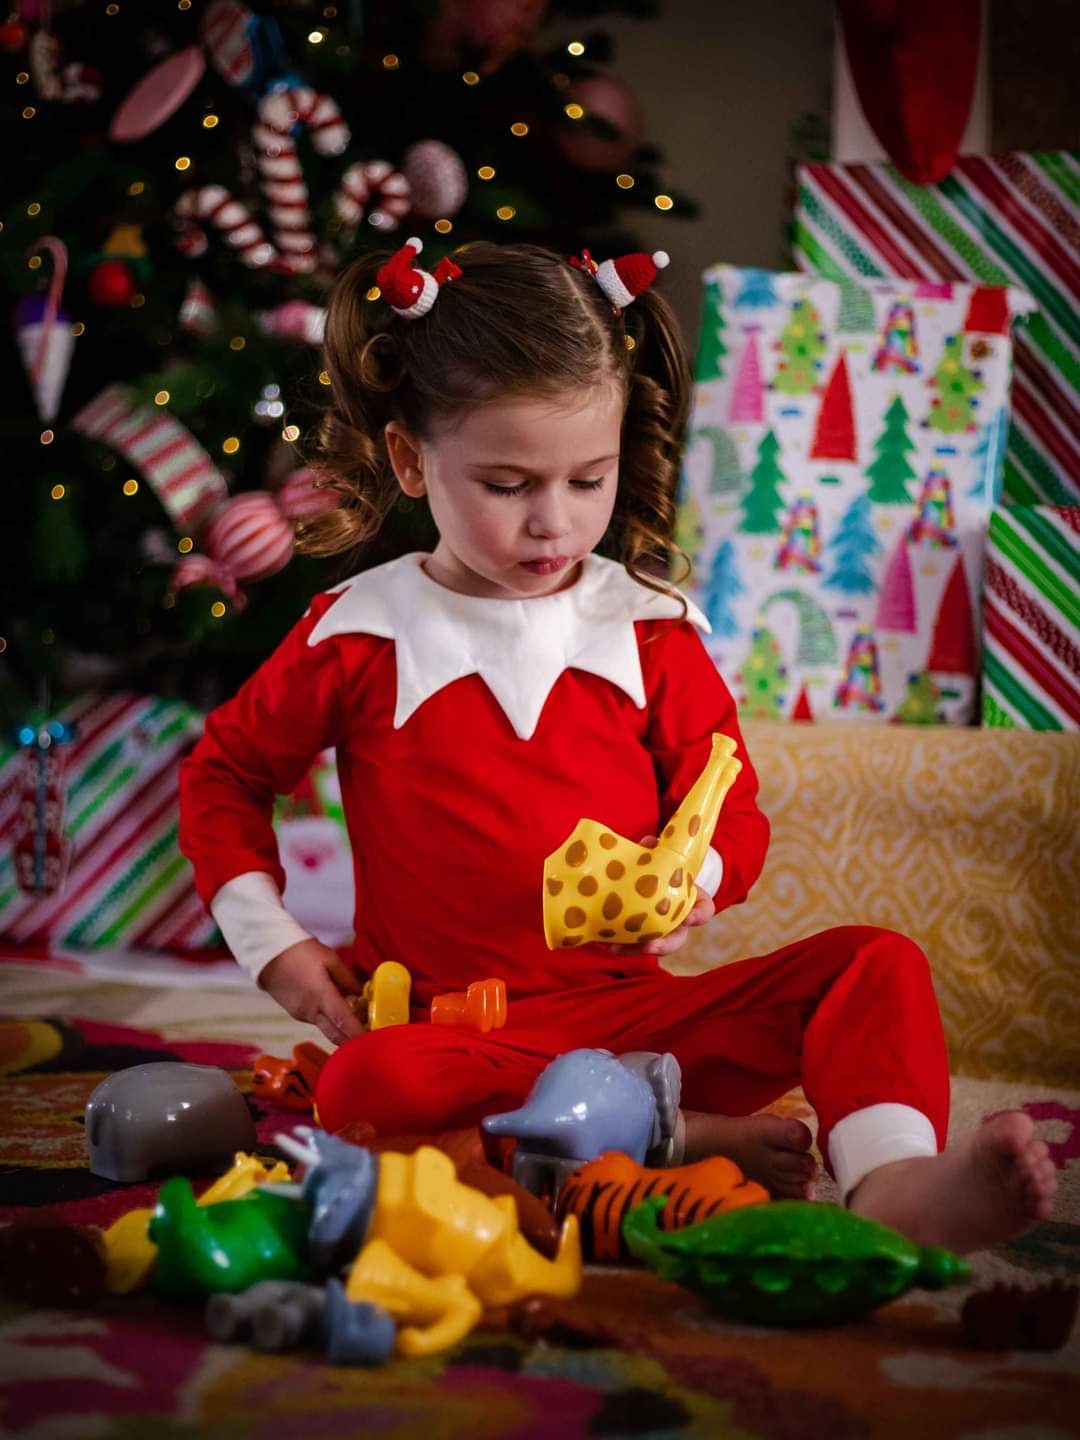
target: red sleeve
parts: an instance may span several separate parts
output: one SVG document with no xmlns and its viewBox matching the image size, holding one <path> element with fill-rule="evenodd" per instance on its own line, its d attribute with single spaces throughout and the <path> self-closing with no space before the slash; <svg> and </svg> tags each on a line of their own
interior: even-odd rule
<svg viewBox="0 0 1080 1440">
<path fill-rule="evenodd" d="M 723 877 L 714 899 L 717 911 L 744 900 L 763 867 L 769 839 L 770 823 L 757 805 L 758 781 L 739 730 L 735 701 L 703 645 L 695 627 L 688 621 L 673 627 L 669 622 L 650 621 L 637 624 L 649 715 L 647 739 L 661 785 L 661 816 L 664 820 L 675 811 L 704 768 L 710 754 L 712 733 L 722 732 L 734 739 L 742 769 L 724 800 L 712 844 L 723 859 Z"/>
<path fill-rule="evenodd" d="M 310 610 L 236 695 L 207 716 L 203 736 L 180 768 L 180 848 L 193 864 L 197 891 L 207 906 L 225 882 L 251 870 L 270 873 L 281 892 L 286 885 L 272 822 L 275 796 L 292 793 L 320 752 L 338 741 L 344 710 L 343 679 L 338 642 L 332 637 L 309 647 L 308 634 L 336 595 L 317 595 Z"/>
</svg>

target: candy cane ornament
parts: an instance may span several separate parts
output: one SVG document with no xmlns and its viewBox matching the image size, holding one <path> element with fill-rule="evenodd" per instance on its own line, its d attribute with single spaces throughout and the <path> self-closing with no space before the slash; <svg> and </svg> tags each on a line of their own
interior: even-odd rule
<svg viewBox="0 0 1080 1440">
<path fill-rule="evenodd" d="M 262 268 L 278 262 L 280 258 L 273 245 L 269 243 L 245 206 L 233 198 L 229 191 L 218 184 L 189 189 L 182 193 L 174 207 L 174 215 L 182 224 L 177 244 L 182 253 L 190 258 L 205 254 L 209 244 L 205 226 L 211 225 L 220 232 L 228 245 L 236 251 L 242 263 L 250 268 Z"/>
<path fill-rule="evenodd" d="M 306 86 L 271 91 L 260 100 L 253 138 L 257 164 L 268 208 L 272 232 L 286 268 L 296 273 L 310 273 L 318 267 L 318 249 L 312 229 L 310 205 L 294 138 L 295 127 L 303 124 L 316 151 L 324 155 L 339 155 L 347 148 L 351 133 L 335 102 Z"/>
<path fill-rule="evenodd" d="M 372 197 L 378 200 L 368 213 L 368 222 L 377 229 L 388 231 L 395 229 L 412 208 L 412 188 L 406 176 L 384 160 L 355 162 L 344 171 L 334 202 L 336 214 L 347 229 L 354 229 Z"/>
</svg>

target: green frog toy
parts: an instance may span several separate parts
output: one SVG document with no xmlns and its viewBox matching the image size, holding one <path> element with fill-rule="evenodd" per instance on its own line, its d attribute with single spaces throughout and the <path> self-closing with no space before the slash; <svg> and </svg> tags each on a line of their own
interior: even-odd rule
<svg viewBox="0 0 1080 1440">
<path fill-rule="evenodd" d="M 656 1269 L 663 1278 L 681 1282 L 703 1295 L 716 1310 L 733 1320 L 794 1328 L 839 1323 L 891 1301 L 914 1286 L 937 1290 L 971 1278 L 967 1262 L 944 1248 L 918 1246 L 890 1228 L 835 1205 L 803 1201 L 782 1201 L 723 1212 L 680 1230 L 665 1232 L 658 1226 L 658 1216 L 668 1197 L 649 1197 L 628 1213 L 623 1221 L 623 1236 L 630 1252 Z"/>
</svg>

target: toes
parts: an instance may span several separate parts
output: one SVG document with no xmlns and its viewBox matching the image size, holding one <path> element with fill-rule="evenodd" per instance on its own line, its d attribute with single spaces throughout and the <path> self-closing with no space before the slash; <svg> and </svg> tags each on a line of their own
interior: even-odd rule
<svg viewBox="0 0 1080 1440">
<path fill-rule="evenodd" d="M 782 1131 L 778 1136 L 778 1143 L 780 1148 L 802 1152 L 808 1151 L 812 1143 L 812 1134 L 808 1126 L 801 1121 L 792 1119 L 784 1122 Z"/>
</svg>

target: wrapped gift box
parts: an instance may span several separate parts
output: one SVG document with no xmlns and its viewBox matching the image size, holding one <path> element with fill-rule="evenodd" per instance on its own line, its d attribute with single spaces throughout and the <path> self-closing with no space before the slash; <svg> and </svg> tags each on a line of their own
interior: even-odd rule
<svg viewBox="0 0 1080 1440">
<path fill-rule="evenodd" d="M 713 625 L 706 644 L 748 717 L 970 722 L 975 718 L 979 665 L 979 592 L 986 525 L 999 485 L 1007 424 L 1011 318 L 1031 308 L 1023 292 L 964 285 L 867 280 L 864 284 L 722 266 L 706 271 L 704 317 L 683 473 L 677 538 L 694 565 L 688 588 Z"/>
<path fill-rule="evenodd" d="M 983 687 L 983 723 L 987 726 L 1045 731 L 1080 730 L 1080 507 L 1011 507 L 998 507 L 991 518 L 985 563 L 983 608 L 985 636 Z"/>
<path fill-rule="evenodd" d="M 1032 294 L 1039 309 L 1016 339 L 1013 403 L 1004 480 L 1006 502 L 1069 505 L 1080 499 L 1080 151 L 960 157 L 951 173 L 936 186 L 915 186 L 889 164 L 811 165 L 799 167 L 794 242 L 796 264 L 808 272 L 860 282 L 879 276 L 903 277 L 926 283 L 966 280 L 992 286 L 1016 284 Z"/>
</svg>

